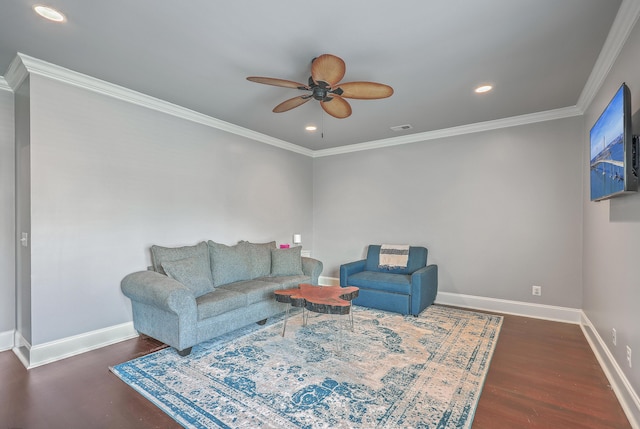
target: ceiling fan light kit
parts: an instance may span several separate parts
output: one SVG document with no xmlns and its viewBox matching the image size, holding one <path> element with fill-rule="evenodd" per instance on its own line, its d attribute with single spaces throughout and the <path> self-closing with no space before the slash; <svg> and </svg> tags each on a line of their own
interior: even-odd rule
<svg viewBox="0 0 640 429">
<path fill-rule="evenodd" d="M 313 59 L 311 65 L 311 75 L 306 85 L 301 83 L 283 79 L 265 77 L 249 76 L 247 80 L 258 83 L 301 90 L 311 92 L 304 95 L 296 96 L 281 103 L 274 108 L 272 112 L 279 113 L 285 112 L 301 105 L 312 99 L 319 101 L 324 111 L 333 117 L 341 119 L 351 116 L 352 109 L 346 98 L 367 100 L 372 99 L 378 99 L 390 97 L 393 93 L 393 88 L 381 83 L 361 81 L 356 82 L 340 83 L 346 71 L 346 66 L 342 58 L 329 54 L 324 54 Z"/>
</svg>

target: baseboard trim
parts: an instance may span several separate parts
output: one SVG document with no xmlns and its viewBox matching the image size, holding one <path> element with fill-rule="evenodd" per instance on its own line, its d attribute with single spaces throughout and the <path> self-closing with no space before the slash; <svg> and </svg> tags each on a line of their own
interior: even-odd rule
<svg viewBox="0 0 640 429">
<path fill-rule="evenodd" d="M 445 292 L 438 291 L 435 304 L 447 305 L 465 308 L 496 312 L 534 318 L 568 323 L 579 324 L 581 321 L 582 310 L 578 309 L 508 300 L 469 295 Z M 321 276 L 319 279 L 319 285 L 340 285 L 340 278 L 326 277 Z"/>
<path fill-rule="evenodd" d="M 508 300 L 461 294 L 444 292 L 438 292 L 436 299 L 436 304 L 448 305 L 466 308 L 497 312 L 507 314 L 568 323 L 580 324 L 582 311 L 579 309 L 547 305 Z"/>
<path fill-rule="evenodd" d="M 128 322 L 122 324 L 77 335 L 46 343 L 33 346 L 29 344 L 23 339 L 20 341 L 15 341 L 14 351 L 26 368 L 30 369 L 83 353 L 133 338 L 137 337 L 138 335 L 133 326 L 133 322 Z"/>
<path fill-rule="evenodd" d="M 0 352 L 10 350 L 14 347 L 14 342 L 15 330 L 9 330 L 11 331 L 0 332 Z"/>
<path fill-rule="evenodd" d="M 14 346 L 13 351 L 19 359 L 23 365 L 27 368 L 29 367 L 29 351 L 31 346 L 18 331 L 15 331 L 14 340 Z"/>
<path fill-rule="evenodd" d="M 631 425 L 635 429 L 640 429 L 640 399 L 627 378 L 611 353 L 605 342 L 599 334 L 585 313 L 581 311 L 581 328 L 609 382 L 625 413 Z"/>
<path fill-rule="evenodd" d="M 328 277 L 324 276 L 320 276 L 318 280 L 319 285 L 328 286 L 339 286 L 340 284 L 340 279 L 338 278 Z"/>
</svg>

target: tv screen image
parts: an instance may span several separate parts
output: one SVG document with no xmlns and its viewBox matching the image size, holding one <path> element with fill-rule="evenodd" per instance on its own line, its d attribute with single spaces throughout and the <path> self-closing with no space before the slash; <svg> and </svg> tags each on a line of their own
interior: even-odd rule
<svg viewBox="0 0 640 429">
<path fill-rule="evenodd" d="M 590 134 L 590 181 L 591 201 L 597 201 L 606 199 L 625 192 L 637 190 L 637 178 L 633 169 L 633 139 L 631 131 L 631 112 L 630 93 L 628 88 L 624 83 L 616 93 L 592 128 Z"/>
</svg>

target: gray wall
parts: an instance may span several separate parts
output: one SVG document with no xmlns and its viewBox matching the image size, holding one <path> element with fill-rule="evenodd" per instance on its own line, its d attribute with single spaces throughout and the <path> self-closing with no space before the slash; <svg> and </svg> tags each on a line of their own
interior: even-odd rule
<svg viewBox="0 0 640 429">
<path fill-rule="evenodd" d="M 14 209 L 15 205 L 14 182 L 15 171 L 14 166 L 15 159 L 14 138 L 14 96 L 12 92 L 0 89 L 0 205 L 2 212 L 0 219 L 0 334 L 13 331 L 15 327 L 15 224 Z"/>
<path fill-rule="evenodd" d="M 31 310 L 31 236 L 30 221 L 31 217 L 30 164 L 31 153 L 30 134 L 30 80 L 28 76 L 15 91 L 15 123 L 16 171 L 15 180 L 16 198 L 15 213 L 16 237 L 24 233 L 28 234 L 27 246 L 18 245 L 16 249 L 16 290 L 17 294 L 15 303 L 16 309 L 16 329 L 23 339 L 31 345 L 32 337 Z M 26 346 L 24 343 L 18 346 Z"/>
<path fill-rule="evenodd" d="M 131 321 L 130 302 L 120 293 L 119 282 L 127 273 L 146 268 L 150 264 L 149 247 L 153 244 L 172 246 L 193 244 L 209 239 L 228 244 L 244 239 L 258 242 L 271 240 L 290 243 L 293 232 L 303 234 L 305 248 L 312 246 L 312 158 L 293 153 L 36 75 L 31 75 L 31 291 L 32 345 L 39 344 Z"/>
<path fill-rule="evenodd" d="M 589 202 L 589 172 L 588 161 L 583 164 L 584 191 L 583 195 L 584 217 L 584 230 L 583 309 L 608 347 L 620 367 L 637 392 L 640 388 L 640 320 L 640 272 L 638 268 L 640 260 L 640 194 L 633 194 L 603 202 Z M 630 87 L 632 102 L 632 112 L 637 112 L 640 108 L 640 24 L 636 25 L 618 58 L 585 115 L 585 139 L 584 143 L 585 159 L 589 158 L 588 132 L 606 105 L 624 81 Z M 633 369 L 629 368 L 626 358 L 626 344 L 633 349 Z M 640 134 L 639 114 L 635 113 L 634 133 Z M 612 327 L 617 331 L 617 347 L 612 344 Z"/>
<path fill-rule="evenodd" d="M 577 308 L 581 308 L 582 198 L 581 170 L 582 166 L 583 118 L 572 118 L 520 126 L 393 147 L 318 158 L 314 165 L 314 201 L 315 255 L 325 263 L 324 276 L 339 277 L 339 264 L 362 258 L 368 243 L 388 243 L 422 245 L 429 249 L 428 261 L 439 265 L 440 291 Z M 532 297 L 531 285 L 542 285 L 542 297 Z"/>
</svg>

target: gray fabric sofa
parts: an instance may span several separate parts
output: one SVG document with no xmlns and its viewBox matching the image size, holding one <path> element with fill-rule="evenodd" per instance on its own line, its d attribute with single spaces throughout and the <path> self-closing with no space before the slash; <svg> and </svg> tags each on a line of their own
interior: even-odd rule
<svg viewBox="0 0 640 429">
<path fill-rule="evenodd" d="M 152 266 L 147 270 L 129 274 L 121 281 L 121 291 L 131 300 L 134 326 L 139 333 L 147 335 L 173 347 L 183 356 L 188 355 L 192 346 L 252 323 L 263 323 L 268 318 L 286 310 L 285 304 L 276 302 L 273 292 L 278 289 L 292 288 L 301 283 L 317 284 L 323 265 L 319 260 L 300 256 L 301 248 L 277 249 L 275 243 L 250 243 L 243 240 L 233 247 L 210 241 L 195 245 L 174 248 L 151 246 Z"/>
</svg>

